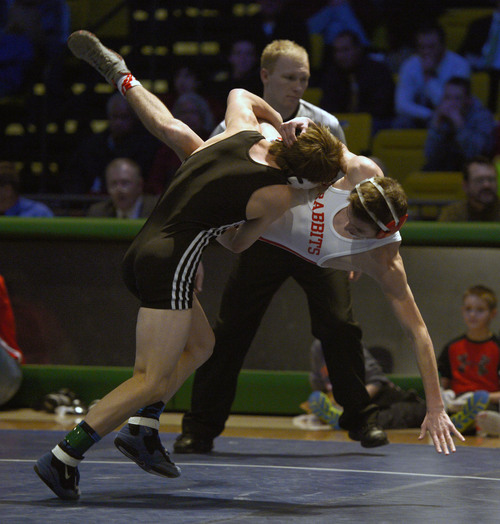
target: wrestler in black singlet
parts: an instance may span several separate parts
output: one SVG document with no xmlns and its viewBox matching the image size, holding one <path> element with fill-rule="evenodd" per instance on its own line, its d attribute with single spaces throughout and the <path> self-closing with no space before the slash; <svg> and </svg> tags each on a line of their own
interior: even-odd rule
<svg viewBox="0 0 500 524">
<path fill-rule="evenodd" d="M 203 250 L 213 238 L 220 235 L 231 226 L 246 221 L 246 206 L 252 194 L 261 187 L 286 183 L 285 177 L 280 170 L 256 162 L 250 158 L 249 151 L 252 145 L 265 138 L 257 131 L 242 131 L 230 137 L 207 147 L 189 156 L 180 167 L 170 185 L 159 201 L 156 207 L 126 253 L 122 266 L 124 280 L 130 291 L 140 299 L 142 306 L 159 309 L 187 309 L 191 307 L 195 275 Z"/>
</svg>

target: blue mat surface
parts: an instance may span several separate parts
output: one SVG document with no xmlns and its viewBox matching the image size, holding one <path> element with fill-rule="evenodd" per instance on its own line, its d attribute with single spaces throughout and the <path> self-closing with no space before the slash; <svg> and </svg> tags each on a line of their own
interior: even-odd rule
<svg viewBox="0 0 500 524">
<path fill-rule="evenodd" d="M 61 501 L 39 480 L 33 470 L 34 461 L 58 442 L 66 432 L 42 431 L 0 430 L 0 523 L 54 523 L 85 522 L 110 524 L 127 522 L 183 524 L 196 523 L 303 523 L 315 524 L 339 522 L 362 523 L 492 523 L 500 523 L 500 450 L 461 446 L 456 453 L 447 457 L 438 455 L 432 446 L 394 444 L 372 450 L 364 449 L 356 442 L 328 442 L 220 437 L 215 451 L 207 455 L 172 455 L 183 471 L 179 479 L 167 479 L 147 474 L 115 450 L 111 434 L 88 452 L 80 467 L 82 496 L 78 502 Z M 176 435 L 162 434 L 164 444 L 170 448 Z"/>
</svg>

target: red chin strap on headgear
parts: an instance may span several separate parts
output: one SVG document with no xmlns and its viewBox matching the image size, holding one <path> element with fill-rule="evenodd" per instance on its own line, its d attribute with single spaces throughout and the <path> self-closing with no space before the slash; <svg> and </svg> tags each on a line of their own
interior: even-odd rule
<svg viewBox="0 0 500 524">
<path fill-rule="evenodd" d="M 383 238 L 391 235 L 400 230 L 408 218 L 408 213 L 401 217 L 398 217 L 393 205 L 387 197 L 383 188 L 374 179 L 372 176 L 371 178 L 364 180 L 356 185 L 355 188 L 361 203 L 366 212 L 379 227 L 381 230 L 377 233 L 376 238 Z M 360 186 L 366 182 L 370 182 L 377 189 L 384 199 L 391 213 L 393 220 L 386 224 L 379 220 L 376 216 L 367 206 L 364 198 L 360 189 Z"/>
</svg>

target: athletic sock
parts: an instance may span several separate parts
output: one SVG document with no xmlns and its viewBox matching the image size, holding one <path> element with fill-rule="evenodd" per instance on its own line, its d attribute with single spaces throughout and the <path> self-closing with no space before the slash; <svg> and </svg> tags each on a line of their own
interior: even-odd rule
<svg viewBox="0 0 500 524">
<path fill-rule="evenodd" d="M 159 418 L 165 407 L 165 404 L 160 401 L 159 402 L 152 404 L 138 410 L 133 417 L 130 417 L 128 421 L 129 424 L 146 426 L 159 430 Z"/>
<path fill-rule="evenodd" d="M 93 428 L 84 421 L 82 421 L 69 432 L 65 437 L 52 451 L 57 458 L 63 462 L 71 466 L 76 467 L 77 463 L 84 458 L 84 453 L 93 445 L 98 442 L 101 438 L 93 429 Z"/>
<path fill-rule="evenodd" d="M 130 73 L 121 76 L 116 82 L 116 86 L 120 93 L 125 97 L 126 92 L 133 87 L 143 85 Z"/>
</svg>

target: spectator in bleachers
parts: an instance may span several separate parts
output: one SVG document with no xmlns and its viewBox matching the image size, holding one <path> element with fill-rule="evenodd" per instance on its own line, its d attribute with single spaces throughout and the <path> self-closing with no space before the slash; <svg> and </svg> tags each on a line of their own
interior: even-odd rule
<svg viewBox="0 0 500 524">
<path fill-rule="evenodd" d="M 437 220 L 443 222 L 452 221 L 456 222 L 479 221 L 487 222 L 500 221 L 500 205 L 497 192 L 497 174 L 495 166 L 492 161 L 485 157 L 475 157 L 466 162 L 463 171 L 463 185 L 466 196 L 466 200 L 453 203 L 443 208 Z"/>
<path fill-rule="evenodd" d="M 12 2 L 12 0 L 0 0 L 0 31 L 1 31 L 6 28 L 5 27 L 7 23 L 8 13 L 9 8 Z"/>
<path fill-rule="evenodd" d="M 35 58 L 35 48 L 33 43 L 23 21 L 17 16 L 17 11 L 4 9 L 8 14 L 5 24 L 5 28 L 0 29 L 0 98 L 19 93 L 23 89 L 25 81 L 34 62 Z"/>
<path fill-rule="evenodd" d="M 472 68 L 476 70 L 500 70 L 500 0 L 495 0 L 496 8 L 492 15 L 480 18 L 470 23 L 466 34 L 460 49 L 460 53 L 468 60 Z"/>
<path fill-rule="evenodd" d="M 215 96 L 207 95 L 210 85 L 205 78 L 206 74 L 201 66 L 196 61 L 188 64 L 183 63 L 175 70 L 172 81 L 172 87 L 166 94 L 159 97 L 167 107 L 172 107 L 180 96 L 191 93 L 197 93 L 204 97 L 210 106 L 216 120 L 224 118 L 226 103 L 226 99 L 221 103 Z"/>
<path fill-rule="evenodd" d="M 37 217 L 54 217 L 53 213 L 45 204 L 20 196 L 20 180 L 19 173 L 14 162 L 0 162 L 0 216 Z"/>
<path fill-rule="evenodd" d="M 348 0 L 329 0 L 326 6 L 320 10 L 308 19 L 308 27 L 310 34 L 322 34 L 325 45 L 331 45 L 341 31 L 349 30 L 356 34 L 363 45 L 369 46 L 370 42 L 362 26 Z"/>
<path fill-rule="evenodd" d="M 492 324 L 497 312 L 497 298 L 494 290 L 480 284 L 468 287 L 463 294 L 462 303 L 462 317 L 465 331 L 455 337 L 445 345 L 438 359 L 438 367 L 444 404 L 448 413 L 464 410 L 460 415 L 455 415 L 452 419 L 458 429 L 469 434 L 475 434 L 476 416 L 485 410 L 492 409 L 498 412 L 500 395 L 500 341 L 493 333 Z"/>
<path fill-rule="evenodd" d="M 65 0 L 14 0 L 11 4 L 8 11 L 9 22 L 6 30 L 10 35 L 9 45 L 1 44 L 0 49 L 4 55 L 15 49 L 19 50 L 21 45 L 26 53 L 26 38 L 31 45 L 31 57 L 29 73 L 34 77 L 30 80 L 44 80 L 48 93 L 57 90 L 61 90 L 62 57 L 70 29 L 70 10 Z M 26 60 L 25 54 L 13 57 L 17 66 L 17 60 Z M 12 42 L 12 32 L 17 35 L 17 41 Z M 2 84 L 5 77 L 1 74 Z M 22 35 L 24 42 L 19 41 Z"/>
<path fill-rule="evenodd" d="M 125 157 L 130 158 L 138 163 L 147 180 L 155 156 L 160 146 L 160 142 L 146 131 L 125 99 L 118 93 L 114 93 L 107 102 L 107 115 L 109 122 L 109 126 L 104 132 L 98 133 L 82 141 L 66 167 L 62 180 L 63 191 L 68 194 L 105 193 L 105 170 L 109 162 L 115 158 Z"/>
<path fill-rule="evenodd" d="M 191 92 L 180 96 L 172 106 L 172 113 L 174 117 L 184 122 L 200 136 L 204 141 L 208 138 L 214 126 L 214 116 L 206 99 L 195 92 Z M 163 144 L 159 149 L 155 156 L 145 187 L 146 193 L 158 194 L 162 193 L 170 183 L 173 176 L 180 165 L 180 161 L 174 151 L 169 147 Z"/>
<path fill-rule="evenodd" d="M 381 365 L 369 349 L 363 348 L 363 353 L 365 369 L 365 386 L 372 402 L 379 407 L 378 422 L 383 429 L 409 428 L 416 428 L 420 426 L 424 419 L 426 412 L 425 401 L 417 395 L 415 390 L 404 391 L 393 383 L 387 376 Z M 335 401 L 333 397 L 332 388 L 323 354 L 321 341 L 315 339 L 310 348 L 311 371 L 309 375 L 310 382 L 313 392 L 309 397 L 308 401 L 300 405 L 303 409 L 314 414 L 319 420 L 327 423 L 334 429 L 341 429 L 338 422 L 343 410 Z M 304 420 L 303 416 L 295 421 Z"/>
<path fill-rule="evenodd" d="M 470 80 L 465 78 L 457 77 L 452 77 L 445 85 L 443 96 L 432 116 L 425 145 L 425 153 L 427 162 L 423 170 L 434 171 L 455 171 L 460 170 L 464 162 L 478 155 L 490 156 L 494 145 L 496 123 L 493 115 L 477 98 L 472 96 Z"/>
<path fill-rule="evenodd" d="M 423 128 L 427 127 L 433 114 L 433 110 L 439 103 L 442 97 L 445 83 L 453 76 L 470 77 L 470 67 L 466 60 L 459 55 L 447 49 L 445 45 L 445 34 L 443 28 L 436 24 L 430 24 L 419 28 L 416 33 L 416 53 L 406 60 L 401 66 L 396 88 L 395 103 L 396 116 L 393 127 L 402 128 Z"/>
<path fill-rule="evenodd" d="M 334 39 L 331 49 L 331 60 L 326 60 L 326 68 L 321 84 L 323 95 L 320 106 L 331 113 L 354 113 L 363 112 L 370 113 L 373 118 L 373 132 L 391 126 L 394 104 L 394 82 L 391 73 L 385 64 L 372 59 L 367 53 L 357 34 L 349 30 L 340 32 Z"/>
<path fill-rule="evenodd" d="M 10 299 L 4 279 L 0 274 L 0 406 L 9 401 L 17 392 L 21 384 L 22 378 L 21 364 L 23 360 L 23 356 L 17 341 L 15 321 Z"/>
<path fill-rule="evenodd" d="M 109 197 L 107 200 L 93 204 L 87 212 L 87 216 L 92 217 L 101 217 L 132 218 L 132 219 L 149 217 L 157 202 L 157 197 L 143 193 L 144 183 L 140 167 L 135 161 L 127 158 L 118 158 L 111 161 L 106 170 L 106 186 Z"/>
<path fill-rule="evenodd" d="M 255 15 L 241 18 L 241 26 L 234 32 L 239 35 L 246 35 L 256 43 L 258 57 L 266 45 L 275 40 L 287 39 L 294 41 L 298 44 L 308 49 L 309 45 L 309 35 L 307 25 L 303 19 L 299 17 L 289 4 L 289 0 L 258 0 L 257 2 L 260 6 L 259 10 Z"/>
<path fill-rule="evenodd" d="M 375 23 L 382 27 L 381 33 L 385 35 L 386 43 L 381 47 L 385 52 L 385 61 L 393 73 L 398 73 L 403 62 L 410 57 L 414 49 L 414 38 L 415 28 L 436 21 L 438 17 L 444 10 L 443 4 L 434 0 L 418 0 L 418 2 L 403 2 L 399 0 L 376 0 L 375 2 L 379 10 L 378 16 L 374 15 Z"/>
<path fill-rule="evenodd" d="M 260 96 L 262 95 L 262 86 L 259 74 L 259 58 L 256 51 L 256 45 L 254 41 L 246 38 L 239 38 L 231 43 L 227 58 L 227 67 L 216 73 L 213 78 L 212 85 L 220 102 L 225 106 L 228 94 L 234 88 L 243 88 Z"/>
</svg>

